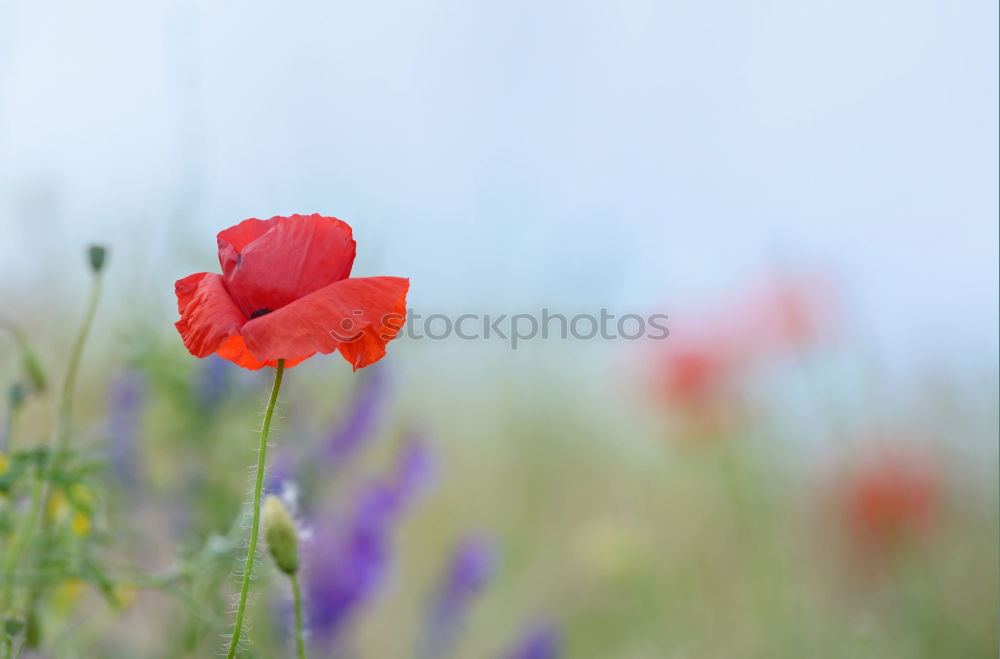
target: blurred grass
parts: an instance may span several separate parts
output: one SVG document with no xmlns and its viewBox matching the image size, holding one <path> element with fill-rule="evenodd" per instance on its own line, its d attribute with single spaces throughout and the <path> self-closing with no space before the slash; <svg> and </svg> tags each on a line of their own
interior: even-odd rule
<svg viewBox="0 0 1000 659">
<path fill-rule="evenodd" d="M 472 658 L 498 656 L 528 621 L 549 616 L 565 629 L 567 657 L 619 658 L 690 657 L 978 657 L 997 656 L 998 541 L 995 427 L 968 388 L 939 386 L 937 429 L 960 428 L 964 438 L 940 437 L 934 447 L 946 476 L 943 507 L 931 532 L 875 567 L 860 559 L 830 498 L 836 472 L 829 454 L 806 451 L 778 400 L 718 441 L 676 442 L 670 426 L 623 382 L 598 376 L 604 365 L 573 367 L 575 358 L 546 362 L 541 351 L 471 368 L 460 351 L 435 372 L 427 367 L 431 357 L 403 349 L 402 361 L 386 363 L 395 390 L 378 437 L 350 467 L 300 483 L 308 510 L 346 506 L 365 476 L 385 472 L 402 433 L 414 425 L 426 430 L 438 460 L 436 485 L 413 509 L 395 535 L 391 573 L 376 597 L 355 620 L 352 633 L 358 657 L 412 657 L 431 593 L 454 543 L 469 531 L 485 531 L 500 543 L 500 572 L 470 611 L 455 655 Z M 254 439 L 269 374 L 233 370 L 237 384 L 215 414 L 199 409 L 195 384 L 203 364 L 186 354 L 173 336 L 138 332 L 125 341 L 97 348 L 107 358 L 89 359 L 77 409 L 85 448 L 104 454 L 108 380 L 124 366 L 141 370 L 148 379 L 140 445 L 144 478 L 139 491 L 128 491 L 112 477 L 101 478 L 110 509 L 100 524 L 110 537 L 109 559 L 161 572 L 184 562 L 194 567 L 184 585 L 202 608 L 144 589 L 120 612 L 83 587 L 47 616 L 49 626 L 63 629 L 57 657 L 199 657 L 216 650 L 229 622 L 229 598 L 237 583 L 228 573 L 238 550 L 199 563 L 211 535 L 244 534 L 235 524 L 246 498 Z M 290 371 L 272 440 L 279 449 L 314 441 L 344 412 L 358 377 L 336 359 L 322 358 Z M 288 656 L 282 609 L 288 586 L 264 560 L 251 611 L 252 657 Z M 21 442 L 43 435 L 52 401 L 43 398 L 29 406 L 21 425 Z M 933 417 L 924 400 L 916 399 L 895 414 Z M 54 364 L 59 350 L 45 345 L 45 363 Z M 847 459 L 856 445 L 845 444 L 832 454 Z"/>
</svg>

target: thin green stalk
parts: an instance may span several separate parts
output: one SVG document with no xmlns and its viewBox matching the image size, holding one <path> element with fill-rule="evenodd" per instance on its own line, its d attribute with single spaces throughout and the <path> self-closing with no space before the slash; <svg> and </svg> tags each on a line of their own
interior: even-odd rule
<svg viewBox="0 0 1000 659">
<path fill-rule="evenodd" d="M 284 359 L 277 362 L 273 386 L 266 409 L 260 435 L 256 476 L 253 498 L 253 512 L 250 537 L 247 556 L 245 562 L 240 594 L 233 631 L 226 659 L 234 659 L 242 629 L 247 597 L 249 590 L 258 536 L 260 517 L 260 503 L 265 470 L 267 441 L 274 409 L 282 380 L 284 368 Z"/>
<path fill-rule="evenodd" d="M 20 524 L 10 548 L 5 557 L 3 568 L 4 586 L 3 595 L 0 601 L 0 612 L 7 616 L 12 596 L 12 576 L 28 543 L 41 512 L 48 508 L 52 488 L 45 485 L 57 468 L 67 447 L 71 429 L 73 396 L 83 351 L 93 323 L 102 287 L 102 279 L 99 273 L 95 273 L 93 279 L 84 318 L 74 343 L 63 384 L 54 439 L 50 444 L 51 452 L 46 466 L 39 465 L 36 471 L 31 493 L 31 502 L 28 514 Z M 48 529 L 43 517 L 42 532 L 43 542 Z M 29 602 L 35 598 L 33 593 L 29 598 Z"/>
<path fill-rule="evenodd" d="M 304 634 L 303 620 L 302 601 L 300 585 L 298 573 L 290 575 L 292 587 L 294 606 L 294 616 L 296 647 L 298 659 L 306 659 L 306 648 Z"/>
<path fill-rule="evenodd" d="M 60 403 L 58 422 L 55 437 L 54 447 L 56 457 L 60 459 L 67 449 L 71 431 L 72 413 L 75 388 L 83 351 L 91 329 L 95 315 L 102 288 L 102 278 L 100 274 L 94 274 L 86 313 L 73 347 L 68 368 L 64 380 Z"/>
<path fill-rule="evenodd" d="M 41 509 L 43 482 L 41 475 L 44 469 L 40 464 L 36 469 L 36 476 L 33 481 L 31 495 L 31 503 L 28 513 L 21 520 L 11 541 L 10 547 L 4 558 L 3 569 L 3 585 L 2 598 L 0 598 L 0 609 L 6 617 L 13 595 L 13 575 L 22 553 L 27 545 Z"/>
<path fill-rule="evenodd" d="M 49 483 L 44 492 L 42 510 L 48 510 L 53 490 L 51 486 L 52 475 L 60 469 L 65 460 L 71 435 L 73 404 L 75 389 L 84 347 L 89 336 L 95 315 L 102 287 L 102 278 L 100 274 L 94 274 L 85 316 L 73 346 L 61 393 L 58 416 L 53 440 L 50 444 L 50 450 L 47 474 Z M 47 534 L 48 525 L 43 518 L 42 531 L 43 540 Z"/>
</svg>

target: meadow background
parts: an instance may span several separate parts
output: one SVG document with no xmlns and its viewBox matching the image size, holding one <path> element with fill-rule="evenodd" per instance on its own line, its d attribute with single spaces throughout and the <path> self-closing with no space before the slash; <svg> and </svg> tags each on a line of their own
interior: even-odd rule
<svg viewBox="0 0 1000 659">
<path fill-rule="evenodd" d="M 50 435 L 63 372 L 90 280 L 84 251 L 91 242 L 109 246 L 104 293 L 83 363 L 74 428 L 84 482 L 44 513 L 67 527 L 53 580 L 38 608 L 45 657 L 187 657 L 213 654 L 228 630 L 249 474 L 269 376 L 188 355 L 175 331 L 174 279 L 216 267 L 215 232 L 245 218 L 318 212 L 349 221 L 359 242 L 354 274 L 408 276 L 411 306 L 420 313 L 648 313 L 669 313 L 671 338 L 663 342 L 535 340 L 511 350 L 505 341 L 396 340 L 382 363 L 354 374 L 340 357 L 319 357 L 288 371 L 272 440 L 270 488 L 294 498 L 303 530 L 314 656 L 401 657 L 991 657 L 997 655 L 998 311 L 998 14 L 988 2 L 552 3 L 234 3 L 8 0 L 0 10 L 0 321 L 21 330 L 47 377 L 47 389 L 4 402 L 4 454 L 36 446 Z M 247 657 L 289 657 L 287 585 L 265 559 L 260 564 Z M 370 529 L 365 497 L 386 482 L 407 483 L 406 505 Z M 0 335 L 3 388 L 30 383 L 20 343 Z M 0 504 L 0 541 L 6 549 L 26 493 L 13 483 Z"/>
</svg>

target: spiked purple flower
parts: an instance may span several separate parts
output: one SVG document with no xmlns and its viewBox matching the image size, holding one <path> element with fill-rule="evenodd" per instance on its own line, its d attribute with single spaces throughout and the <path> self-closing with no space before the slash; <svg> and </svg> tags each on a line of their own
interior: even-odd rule
<svg viewBox="0 0 1000 659">
<path fill-rule="evenodd" d="M 131 489 L 137 486 L 141 477 L 140 454 L 141 422 L 142 408 L 145 396 L 146 381 L 142 372 L 132 369 L 121 373 L 113 379 L 110 386 L 107 425 L 109 440 L 109 461 L 113 472 L 125 486 Z"/>
<path fill-rule="evenodd" d="M 271 465 L 268 468 L 265 475 L 265 492 L 272 494 L 280 493 L 287 482 L 293 481 L 298 472 L 297 465 L 298 461 L 291 452 L 278 452 Z"/>
<path fill-rule="evenodd" d="M 282 482 L 294 478 L 309 480 L 308 475 L 314 473 L 315 469 L 322 467 L 325 478 L 329 478 L 331 465 L 335 470 L 348 462 L 375 436 L 384 405 L 387 389 L 384 368 L 379 362 L 367 368 L 345 411 L 342 421 L 334 425 L 326 439 L 319 444 L 311 443 L 303 450 L 278 453 L 267 473 L 266 489 L 270 492 L 280 491 Z"/>
<path fill-rule="evenodd" d="M 346 414 L 332 430 L 324 446 L 325 455 L 337 466 L 347 462 L 375 434 L 385 401 L 387 390 L 387 379 L 382 364 L 373 364 L 366 371 L 353 395 Z"/>
<path fill-rule="evenodd" d="M 347 533 L 342 535 L 326 526 L 315 530 L 306 561 L 307 589 L 312 633 L 319 639 L 329 640 L 337 636 L 349 616 L 376 590 L 386 567 L 389 551 L 388 547 L 392 506 L 385 488 L 375 484 L 361 497 Z"/>
<path fill-rule="evenodd" d="M 427 658 L 446 656 L 456 639 L 466 615 L 476 595 L 484 588 L 495 572 L 498 552 L 493 542 L 485 536 L 469 536 L 460 542 L 455 549 L 448 565 L 443 579 L 431 607 L 427 624 L 424 654 Z"/>
<path fill-rule="evenodd" d="M 503 659 L 557 659 L 561 654 L 562 639 L 559 629 L 550 622 L 540 622 L 528 627 L 514 647 L 505 655 Z"/>
<path fill-rule="evenodd" d="M 434 473 L 434 459 L 425 439 L 421 435 L 413 434 L 408 437 L 401 446 L 394 473 L 391 482 L 391 486 L 399 505 L 403 505 L 418 492 L 430 484 Z"/>
<path fill-rule="evenodd" d="M 346 623 L 357 610 L 371 599 L 384 579 L 391 557 L 391 534 L 397 520 L 426 482 L 430 459 L 422 442 L 412 439 L 403 446 L 393 474 L 388 480 L 369 483 L 362 491 L 345 528 L 337 528 L 329 523 L 329 517 L 314 525 L 313 536 L 304 551 L 304 575 L 311 632 L 316 640 L 329 648 L 340 641 Z"/>
</svg>

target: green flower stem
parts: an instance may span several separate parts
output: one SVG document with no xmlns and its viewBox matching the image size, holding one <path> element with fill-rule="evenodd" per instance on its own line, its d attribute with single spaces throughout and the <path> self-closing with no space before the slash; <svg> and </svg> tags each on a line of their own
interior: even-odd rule
<svg viewBox="0 0 1000 659">
<path fill-rule="evenodd" d="M 77 378 L 84 348 L 92 326 L 102 288 L 102 278 L 100 274 L 95 274 L 92 280 L 92 284 L 86 312 L 71 353 L 69 366 L 64 379 L 60 400 L 58 415 L 54 438 L 50 445 L 48 474 L 39 473 L 39 477 L 48 476 L 49 486 L 44 490 L 42 510 L 48 509 L 53 491 L 51 484 L 52 477 L 61 467 L 66 458 L 72 431 L 73 402 Z M 43 539 L 49 529 L 43 518 L 42 531 Z"/>
<path fill-rule="evenodd" d="M 71 354 L 70 363 L 64 380 L 59 410 L 59 414 L 54 446 L 56 457 L 60 459 L 68 448 L 68 444 L 71 433 L 73 402 L 78 372 L 84 347 L 89 335 L 95 315 L 102 288 L 102 277 L 98 274 L 94 274 L 86 313 Z"/>
<path fill-rule="evenodd" d="M 272 389 L 266 409 L 260 435 L 256 476 L 253 498 L 253 512 L 251 530 L 248 551 L 246 558 L 235 622 L 228 652 L 227 659 L 231 659 L 235 657 L 243 625 L 246 603 L 250 585 L 258 536 L 260 517 L 260 504 L 265 470 L 267 441 L 274 409 L 282 380 L 285 361 L 278 360 Z"/>
<path fill-rule="evenodd" d="M 44 469 L 40 464 L 36 469 L 36 476 L 33 481 L 31 495 L 31 504 L 27 514 L 20 520 L 8 550 L 4 557 L 2 572 L 3 576 L 3 590 L 0 599 L 0 610 L 6 617 L 13 597 L 14 573 L 21 555 L 28 543 L 42 506 L 42 495 L 44 481 L 42 475 Z M 10 645 L 6 639 L 3 644 Z"/>
<path fill-rule="evenodd" d="M 298 659 L 306 659 L 306 648 L 304 634 L 302 600 L 299 578 L 297 573 L 290 576 L 292 586 L 294 606 L 294 616 L 296 647 Z"/>
<path fill-rule="evenodd" d="M 11 605 L 13 574 L 27 545 L 41 512 L 47 508 L 51 497 L 51 487 L 45 487 L 46 482 L 57 469 L 68 446 L 71 429 L 73 398 L 83 350 L 91 329 L 100 297 L 103 281 L 99 274 L 94 274 L 85 315 L 71 352 L 70 361 L 63 384 L 54 439 L 50 446 L 55 452 L 48 456 L 48 465 L 37 467 L 31 493 L 31 502 L 28 514 L 21 521 L 4 560 L 3 569 L 4 586 L 0 606 L 0 613 L 7 614 Z M 42 530 L 43 542 L 48 530 L 43 518 Z M 35 598 L 36 593 L 29 595 L 29 602 Z M 10 643 L 5 639 L 5 646 Z"/>
</svg>

